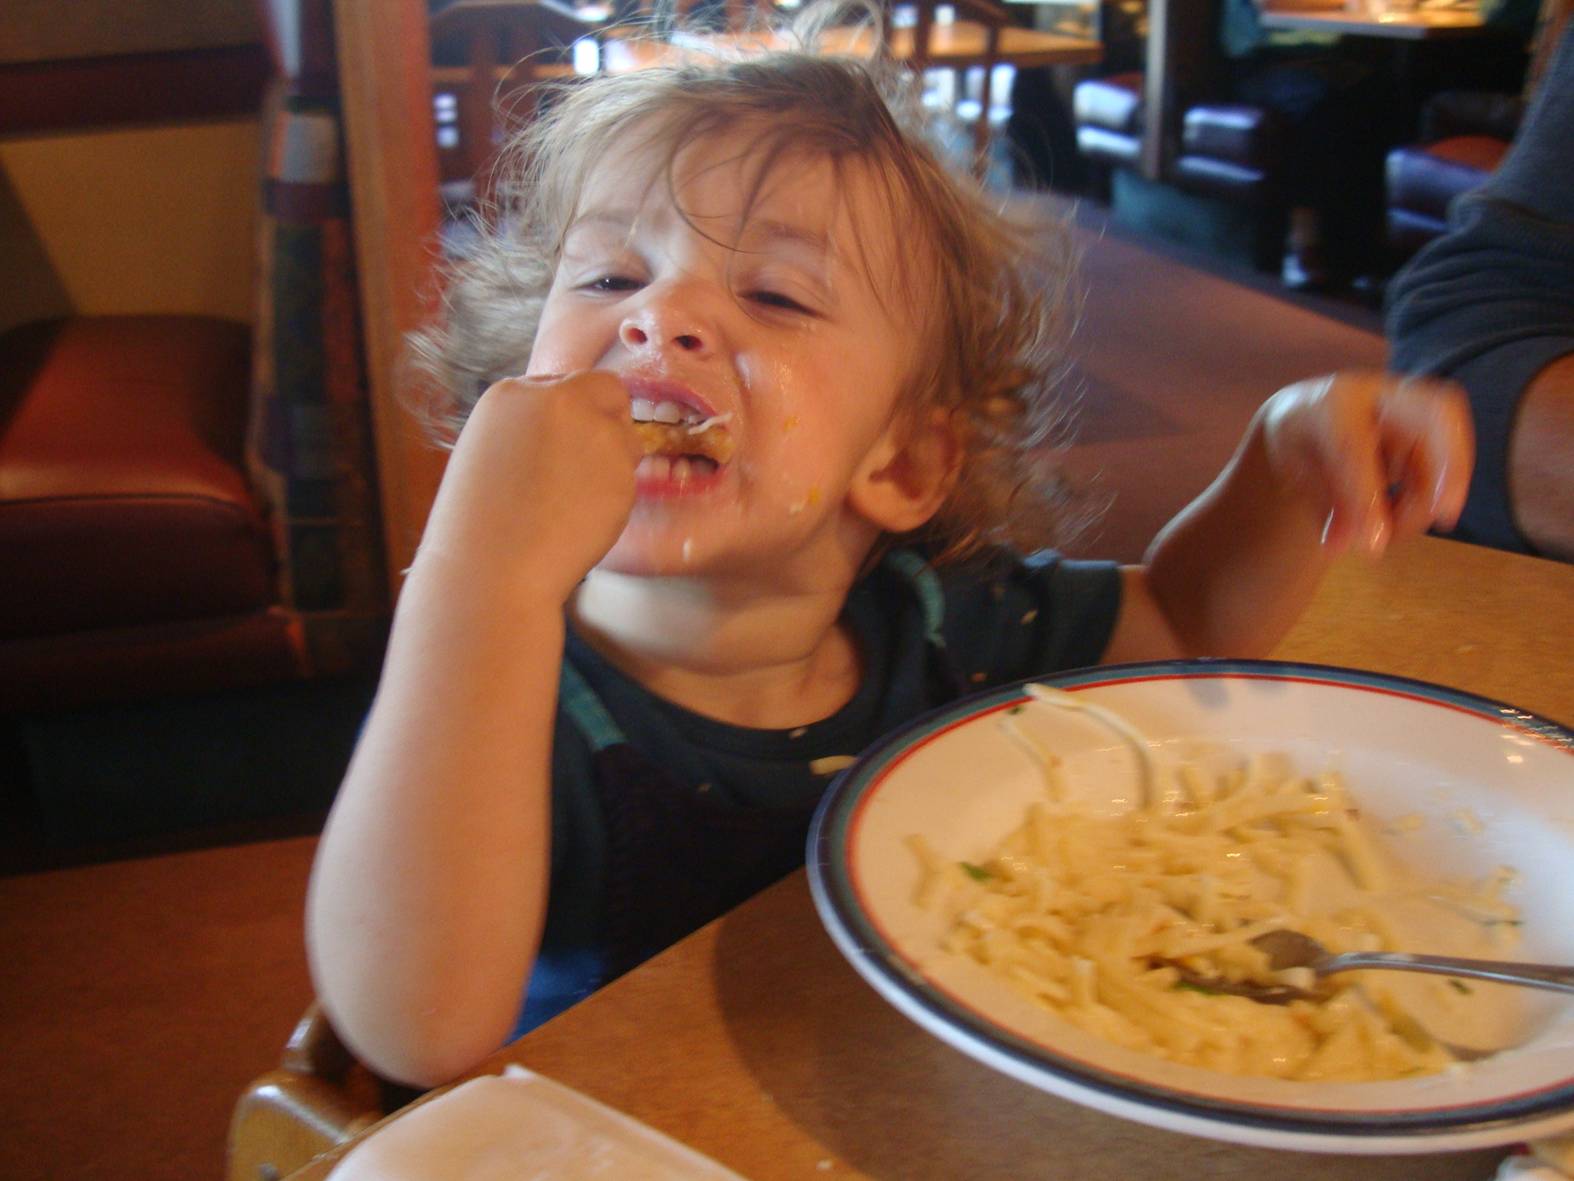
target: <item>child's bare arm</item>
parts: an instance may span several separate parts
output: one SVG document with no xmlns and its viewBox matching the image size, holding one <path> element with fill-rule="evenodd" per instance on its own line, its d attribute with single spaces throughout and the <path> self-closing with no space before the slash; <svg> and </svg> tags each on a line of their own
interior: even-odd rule
<svg viewBox="0 0 1574 1181">
<path fill-rule="evenodd" d="M 616 379 L 597 373 L 554 383 L 515 381 L 495 385 L 479 402 L 456 447 L 415 562 L 401 594 L 379 690 L 317 854 L 308 903 L 308 942 L 315 985 L 337 1030 L 370 1066 L 389 1077 L 424 1086 L 451 1078 L 499 1046 L 513 1025 L 536 952 L 545 911 L 549 860 L 551 742 L 564 630 L 563 605 L 576 583 L 612 544 L 630 512 L 639 447 L 628 422 L 628 395 Z"/>
<path fill-rule="evenodd" d="M 1448 382 L 1404 381 L 1376 372 L 1351 372 L 1299 383 L 1278 392 L 1258 411 L 1230 463 L 1208 489 L 1164 528 L 1149 549 L 1144 565 L 1126 570 L 1124 607 L 1105 659 L 1115 661 L 1187 655 L 1255 656 L 1267 653 L 1305 608 L 1331 558 L 1352 547 L 1377 557 L 1393 539 L 1421 532 L 1433 524 L 1452 525 L 1463 506 L 1472 460 L 1472 436 L 1463 394 Z"/>
</svg>

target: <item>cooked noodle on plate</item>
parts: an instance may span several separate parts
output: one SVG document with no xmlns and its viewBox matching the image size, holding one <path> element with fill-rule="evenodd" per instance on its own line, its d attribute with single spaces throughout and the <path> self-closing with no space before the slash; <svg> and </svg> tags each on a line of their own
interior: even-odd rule
<svg viewBox="0 0 1574 1181">
<path fill-rule="evenodd" d="M 1359 1081 L 1397 1078 L 1446 1070 L 1456 1061 L 1415 1013 L 1468 1015 L 1475 986 L 1456 979 L 1358 971 L 1315 980 L 1308 968 L 1275 971 L 1251 939 L 1283 927 L 1305 932 L 1333 951 L 1416 950 L 1413 922 L 1420 915 L 1440 916 L 1477 939 L 1479 950 L 1499 951 L 1517 935 L 1517 915 L 1502 896 L 1510 870 L 1479 884 L 1418 880 L 1389 855 L 1379 834 L 1363 819 L 1340 774 L 1297 775 L 1287 759 L 1260 755 L 1226 771 L 1184 761 L 1161 786 L 1146 748 L 1138 751 L 1146 793 L 1138 806 L 1120 815 L 1095 814 L 1065 802 L 1056 789 L 1056 756 L 1036 746 L 1014 716 L 1038 704 L 1016 706 L 1001 721 L 1022 748 L 1043 761 L 1047 793 L 990 855 L 975 862 L 942 858 L 921 835 L 908 838 L 923 867 L 918 903 L 948 917 L 942 946 L 983 966 L 1075 1026 L 1125 1047 L 1228 1073 L 1301 1080 Z M 1208 983 L 1291 984 L 1315 995 L 1277 1005 L 1226 993 Z M 1134 748 L 1146 745 L 1120 718 L 1100 718 Z"/>
</svg>

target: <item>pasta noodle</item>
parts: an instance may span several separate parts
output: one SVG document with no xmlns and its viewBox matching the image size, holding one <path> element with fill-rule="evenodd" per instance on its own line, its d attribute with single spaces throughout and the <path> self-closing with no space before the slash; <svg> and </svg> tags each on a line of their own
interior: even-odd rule
<svg viewBox="0 0 1574 1181">
<path fill-rule="evenodd" d="M 1192 762 L 1176 768 L 1173 789 L 1162 793 L 1147 751 L 1143 751 L 1144 803 L 1121 816 L 1094 815 L 1062 801 L 1059 774 L 1046 772 L 1046 794 L 986 860 L 976 864 L 943 858 L 919 835 L 908 840 L 922 867 L 918 903 L 946 915 L 945 950 L 970 958 L 1073 1025 L 1112 1042 L 1179 1062 L 1237 1074 L 1305 1080 L 1373 1080 L 1439 1071 L 1454 1061 L 1381 981 L 1394 973 L 1345 973 L 1314 983 L 1309 969 L 1273 971 L 1252 938 L 1287 926 L 1316 938 L 1333 951 L 1392 949 L 1397 942 L 1382 907 L 1402 886 L 1370 837 L 1339 773 L 1294 776 L 1283 758 L 1255 757 L 1245 767 L 1217 775 Z M 1512 921 L 1513 910 L 1500 898 L 1501 877 L 1483 887 L 1428 882 L 1426 896 L 1481 924 Z M 1315 999 L 1268 1004 L 1198 986 L 1198 980 L 1294 984 L 1317 993 Z M 1022 749 L 1052 768 L 1059 762 L 1008 715 L 1002 720 Z M 1430 977 L 1420 986 L 1446 991 L 1455 981 Z M 1136 743 L 1141 737 L 1119 720 L 1111 727 Z"/>
</svg>

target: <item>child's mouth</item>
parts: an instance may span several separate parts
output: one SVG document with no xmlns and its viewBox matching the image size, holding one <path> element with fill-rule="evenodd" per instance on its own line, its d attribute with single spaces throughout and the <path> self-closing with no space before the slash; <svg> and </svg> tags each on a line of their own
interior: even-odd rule
<svg viewBox="0 0 1574 1181">
<path fill-rule="evenodd" d="M 646 457 L 640 463 L 637 474 L 642 490 L 648 493 L 673 493 L 701 487 L 713 479 L 733 454 L 734 442 L 726 424 L 731 414 L 707 418 L 676 402 L 635 399 L 631 406 L 631 416 L 642 441 Z"/>
<path fill-rule="evenodd" d="M 731 413 L 710 417 L 673 401 L 656 402 L 637 398 L 631 402 L 631 417 L 644 445 L 646 455 L 699 459 L 714 467 L 725 464 L 731 456 L 734 444 L 726 424 L 732 417 Z"/>
</svg>

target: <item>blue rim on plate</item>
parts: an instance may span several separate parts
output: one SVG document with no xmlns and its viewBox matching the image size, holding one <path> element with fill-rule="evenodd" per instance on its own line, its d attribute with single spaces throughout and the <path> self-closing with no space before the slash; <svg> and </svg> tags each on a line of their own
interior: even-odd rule
<svg viewBox="0 0 1574 1181">
<path fill-rule="evenodd" d="M 958 724 L 1023 701 L 1027 683 L 1045 684 L 1063 689 L 1199 677 L 1289 680 L 1393 694 L 1469 713 L 1525 734 L 1574 756 L 1574 730 L 1538 715 L 1479 696 L 1420 681 L 1333 666 L 1269 661 L 1207 659 L 1104 666 L 1027 679 L 969 696 L 924 715 L 869 748 L 831 784 L 814 817 L 808 838 L 807 865 L 813 899 L 826 930 L 854 968 L 896 1008 L 964 1052 L 1028 1084 L 1067 1095 L 1065 1086 L 1106 1097 L 1118 1113 L 1141 1118 L 1142 1109 L 1169 1113 L 1195 1130 L 1222 1124 L 1290 1135 L 1304 1147 L 1327 1137 L 1331 1149 L 1358 1151 L 1362 1138 L 1398 1139 L 1436 1137 L 1469 1140 L 1468 1134 L 1513 1127 L 1574 1108 L 1574 1071 L 1554 1085 L 1488 1102 L 1412 1110 L 1356 1112 L 1243 1103 L 1166 1087 L 1096 1066 L 1010 1032 L 932 983 L 918 966 L 887 941 L 860 904 L 849 858 L 849 842 L 860 808 L 867 804 L 885 772 L 914 748 Z"/>
</svg>

